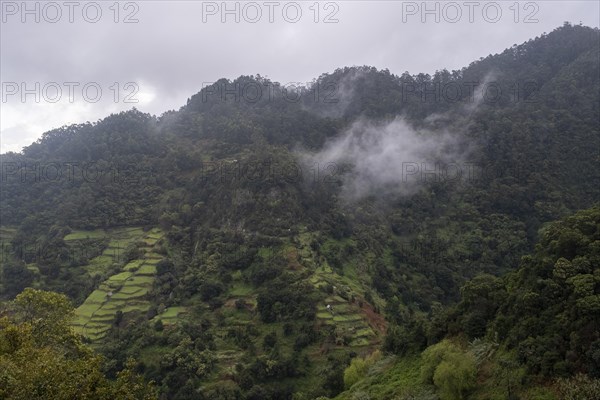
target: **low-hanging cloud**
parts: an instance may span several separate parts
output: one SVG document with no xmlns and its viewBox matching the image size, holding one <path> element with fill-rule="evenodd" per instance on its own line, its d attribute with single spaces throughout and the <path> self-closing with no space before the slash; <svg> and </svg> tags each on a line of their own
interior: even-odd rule
<svg viewBox="0 0 600 400">
<path fill-rule="evenodd" d="M 417 130 L 401 117 L 385 123 L 376 123 L 362 119 L 355 122 L 343 133 L 327 143 L 321 150 L 315 153 L 305 153 L 302 157 L 305 162 L 323 169 L 335 170 L 342 180 L 342 195 L 345 200 L 352 201 L 359 200 L 365 197 L 387 195 L 413 195 L 427 182 L 459 179 L 463 173 L 460 169 L 468 150 L 457 134 L 447 131 Z"/>
<path fill-rule="evenodd" d="M 304 152 L 301 157 L 305 163 L 316 166 L 321 170 L 334 171 L 334 175 L 342 179 L 342 199 L 350 202 L 373 196 L 379 197 L 388 195 L 405 196 L 414 194 L 428 183 L 435 182 L 450 182 L 457 183 L 474 178 L 474 165 L 467 161 L 471 148 L 462 132 L 468 127 L 474 113 L 478 112 L 484 101 L 483 89 L 499 75 L 495 72 L 488 72 L 481 83 L 473 90 L 473 99 L 452 111 L 439 114 L 432 114 L 423 120 L 423 128 L 416 128 L 400 115 L 391 121 L 383 122 L 375 122 L 361 117 L 341 134 L 326 143 L 322 149 L 312 153 Z M 438 128 L 441 124 L 446 128 Z"/>
</svg>

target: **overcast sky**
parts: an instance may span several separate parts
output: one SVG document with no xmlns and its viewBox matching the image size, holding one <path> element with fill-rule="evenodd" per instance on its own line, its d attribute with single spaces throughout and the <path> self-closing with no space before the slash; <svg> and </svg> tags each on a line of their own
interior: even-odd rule
<svg viewBox="0 0 600 400">
<path fill-rule="evenodd" d="M 0 152 L 19 151 L 40 137 L 43 132 L 67 124 L 96 121 L 112 113 L 132 108 L 158 115 L 170 109 L 178 109 L 205 84 L 223 77 L 232 79 L 240 75 L 260 74 L 281 83 L 308 82 L 322 74 L 343 66 L 370 65 L 399 74 L 432 73 L 439 69 L 459 69 L 478 59 L 553 30 L 565 21 L 598 27 L 600 15 L 599 1 L 519 1 L 484 1 L 428 2 L 424 8 L 422 1 L 299 1 L 215 2 L 193 1 L 85 1 L 29 2 L 0 0 L 0 78 L 2 85 L 0 120 Z"/>
</svg>

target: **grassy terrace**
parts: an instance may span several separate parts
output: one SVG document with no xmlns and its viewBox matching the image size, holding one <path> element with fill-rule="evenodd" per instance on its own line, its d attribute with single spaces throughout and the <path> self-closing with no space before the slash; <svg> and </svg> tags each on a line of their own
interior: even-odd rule
<svg viewBox="0 0 600 400">
<path fill-rule="evenodd" d="M 98 287 L 75 312 L 76 317 L 73 323 L 75 330 L 93 341 L 102 339 L 106 334 L 115 320 L 118 310 L 125 314 L 134 312 L 143 313 L 148 311 L 150 304 L 145 297 L 155 281 L 156 265 L 162 257 L 153 251 L 154 246 L 162 237 L 162 232 L 156 228 L 146 233 L 140 228 L 126 228 L 104 233 L 110 237 L 109 245 L 101 255 L 91 260 L 87 268 L 90 274 L 106 271 L 111 265 L 117 261 L 110 253 L 121 252 L 131 243 L 142 241 L 146 243 L 145 252 L 138 259 L 132 260 L 122 267 L 121 271 L 117 272 L 101 283 Z M 78 240 L 90 238 L 93 234 L 97 238 L 101 237 L 102 231 L 92 231 L 91 235 L 83 231 L 72 232 L 70 240 Z M 166 309 L 159 317 L 168 323 L 184 310 Z"/>
<path fill-rule="evenodd" d="M 94 230 L 77 230 L 73 231 L 64 237 L 64 240 L 68 242 L 69 241 L 89 239 L 101 239 L 107 236 L 107 233 L 102 229 L 98 229 Z"/>
<path fill-rule="evenodd" d="M 154 317 L 154 321 L 161 320 L 165 324 L 172 324 L 176 323 L 179 318 L 187 312 L 185 307 L 172 306 L 167 308 L 161 313 Z"/>
<path fill-rule="evenodd" d="M 334 273 L 325 260 L 317 266 L 309 280 L 311 284 L 318 288 L 329 286 L 334 290 L 325 298 L 323 303 L 317 306 L 317 319 L 325 324 L 334 326 L 339 336 L 350 337 L 349 346 L 359 348 L 371 345 L 381 340 L 380 333 L 376 327 L 359 304 L 364 295 L 363 290 L 354 282 L 348 285 L 348 278 Z M 355 273 L 351 265 L 344 267 L 345 275 L 350 275 Z M 326 308 L 328 304 L 332 309 Z"/>
</svg>

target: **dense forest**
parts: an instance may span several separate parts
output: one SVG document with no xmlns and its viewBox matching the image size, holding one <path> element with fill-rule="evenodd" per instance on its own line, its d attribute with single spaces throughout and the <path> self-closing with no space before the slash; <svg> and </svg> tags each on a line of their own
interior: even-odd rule
<svg viewBox="0 0 600 400">
<path fill-rule="evenodd" d="M 220 80 L 193 95 L 181 109 L 154 116 L 133 109 L 96 121 L 51 130 L 21 152 L 1 154 L 0 229 L 0 398 L 15 399 L 432 399 L 600 399 L 600 31 L 567 23 L 554 31 L 476 61 L 461 70 L 400 76 L 368 66 L 344 67 L 318 77 L 309 85 L 290 89 L 259 75 Z"/>
</svg>

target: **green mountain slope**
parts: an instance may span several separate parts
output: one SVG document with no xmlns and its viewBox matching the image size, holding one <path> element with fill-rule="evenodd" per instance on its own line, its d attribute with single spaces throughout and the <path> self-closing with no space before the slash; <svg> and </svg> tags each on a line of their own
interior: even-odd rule
<svg viewBox="0 0 600 400">
<path fill-rule="evenodd" d="M 434 398 L 507 399 L 591 399 L 600 396 L 600 325 L 600 208 L 595 207 L 550 224 L 543 229 L 540 240 L 533 253 L 522 258 L 519 268 L 502 278 L 482 275 L 470 281 L 461 289 L 462 297 L 457 306 L 448 313 L 444 325 L 451 340 L 445 340 L 429 347 L 421 355 L 414 354 L 401 358 L 391 356 L 370 364 L 354 379 L 346 384 L 348 390 L 339 395 L 337 399 L 370 398 L 385 399 Z M 352 366 L 345 371 L 345 377 L 352 376 Z"/>
<path fill-rule="evenodd" d="M 583 310 L 594 311 L 594 293 L 589 293 L 596 265 L 594 260 L 571 293 L 562 282 L 549 284 L 544 256 L 530 265 L 531 275 L 542 280 L 529 297 L 511 290 L 533 284 L 514 270 L 539 241 L 544 249 L 552 245 L 545 224 L 594 205 L 600 194 L 600 96 L 598 30 L 566 24 L 552 32 L 473 63 L 459 71 L 399 76 L 371 67 L 346 67 L 318 77 L 313 86 L 299 89 L 297 102 L 277 83 L 256 75 L 221 80 L 191 97 L 183 108 L 155 117 L 133 109 L 99 121 L 54 129 L 20 153 L 0 154 L 3 170 L 0 208 L 2 249 L 0 295 L 6 301 L 30 286 L 66 293 L 78 308 L 73 325 L 107 360 L 108 375 L 123 369 L 129 356 L 136 358 L 138 371 L 154 381 L 165 398 L 297 399 L 335 396 L 345 389 L 344 369 L 378 349 L 398 357 L 372 361 L 384 380 L 406 382 L 384 395 L 435 396 L 436 384 L 416 379 L 420 352 L 448 337 L 458 340 L 444 349 L 450 360 L 470 360 L 482 348 L 469 342 L 488 335 L 530 375 L 545 379 L 582 372 L 593 375 L 581 346 L 596 342 Z M 567 302 L 572 308 L 556 311 L 578 328 L 567 332 L 550 325 L 563 339 L 548 339 L 545 331 L 536 332 L 535 345 L 526 341 L 544 313 L 519 320 L 522 302 L 531 302 L 531 312 L 545 304 L 552 310 Z M 485 88 L 491 82 L 503 90 L 496 96 L 463 95 L 459 100 L 431 94 L 431 87 Z M 272 94 L 251 102 L 221 95 L 222 88 L 257 84 L 272 88 Z M 486 377 L 500 361 L 485 359 L 476 365 L 483 382 L 493 382 Z M 529 343 L 535 361 L 517 355 L 519 343 Z M 556 303 L 539 303 L 540 292 L 556 290 Z M 356 386 L 368 394 L 378 377 L 372 376 Z M 574 230 L 575 242 L 590 232 Z M 578 265 L 572 253 L 560 256 Z"/>
</svg>

